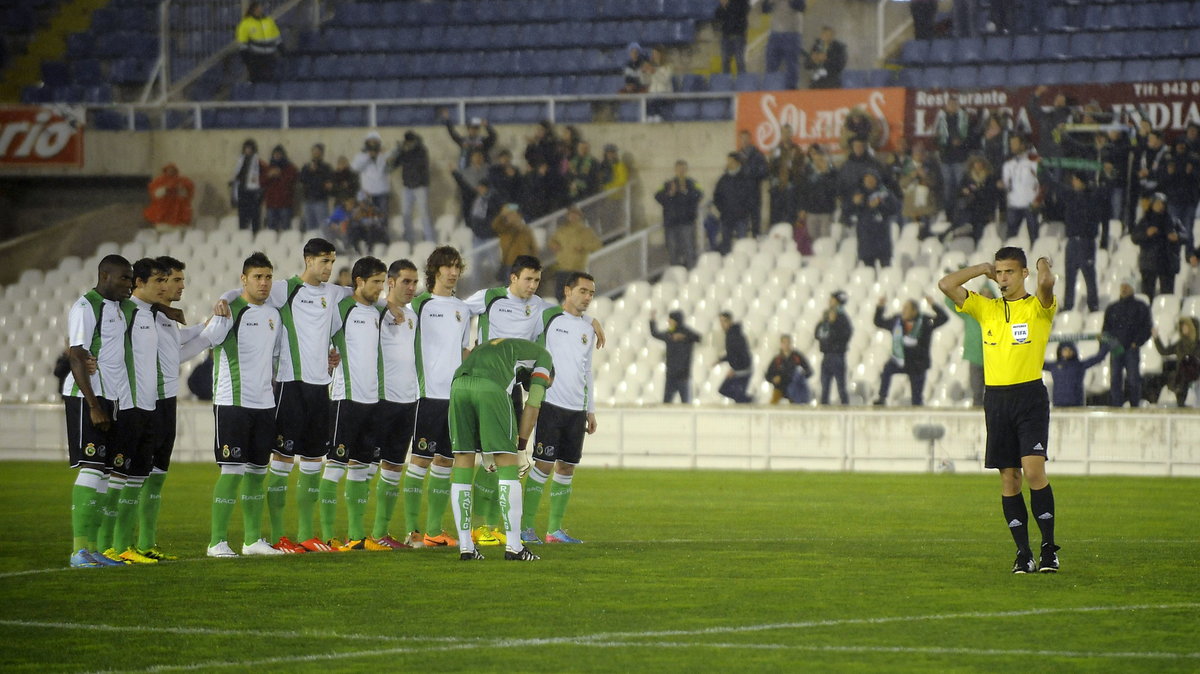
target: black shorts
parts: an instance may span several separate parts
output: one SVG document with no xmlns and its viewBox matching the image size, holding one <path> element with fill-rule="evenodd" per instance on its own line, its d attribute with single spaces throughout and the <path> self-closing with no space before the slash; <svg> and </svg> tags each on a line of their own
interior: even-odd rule
<svg viewBox="0 0 1200 674">
<path fill-rule="evenodd" d="M 176 438 L 177 420 L 177 397 L 158 399 L 155 412 L 156 434 L 156 443 L 152 458 L 152 468 L 165 473 L 168 470 Z"/>
<path fill-rule="evenodd" d="M 114 420 L 112 436 L 113 449 L 109 453 L 110 459 L 109 468 L 115 473 L 131 477 L 147 477 L 150 473 L 156 447 L 158 442 L 156 412 L 134 407 L 130 409 L 117 411 Z"/>
<path fill-rule="evenodd" d="M 376 405 L 345 400 L 331 402 L 329 424 L 331 432 L 327 446 L 326 462 L 345 465 L 350 461 L 368 465 L 379 460 L 379 451 L 374 442 L 374 430 Z"/>
<path fill-rule="evenodd" d="M 549 462 L 559 461 L 573 465 L 579 465 L 581 458 L 583 444 L 587 426 L 587 412 L 569 410 L 543 402 L 538 418 L 536 428 L 536 442 L 533 452 L 533 460 Z"/>
<path fill-rule="evenodd" d="M 275 410 L 271 408 L 259 409 L 225 405 L 214 405 L 214 411 L 216 426 L 214 452 L 215 459 L 218 464 L 245 464 L 261 467 L 268 465 L 275 438 Z"/>
<path fill-rule="evenodd" d="M 374 445 L 382 461 L 398 465 L 405 463 L 413 436 L 416 416 L 417 403 L 400 403 L 381 400 L 376 407 L 374 427 Z"/>
<path fill-rule="evenodd" d="M 1001 387 L 988 386 L 985 390 L 984 405 L 987 435 L 985 468 L 1021 468 L 1021 458 L 1027 456 L 1047 456 L 1049 429 L 1049 402 L 1046 388 L 1041 380 Z"/>
<path fill-rule="evenodd" d="M 453 459 L 449 428 L 449 400 L 426 398 L 420 398 L 417 404 L 412 455 L 429 459 L 436 455 L 449 459 Z"/>
<path fill-rule="evenodd" d="M 102 431 L 94 426 L 91 421 L 89 409 L 83 397 L 64 396 L 66 427 L 69 461 L 72 468 L 85 467 L 106 468 L 111 432 Z M 98 398 L 99 406 L 112 418 L 114 407 L 113 402 L 104 398 Z"/>
<path fill-rule="evenodd" d="M 310 384 L 298 381 L 280 382 L 276 391 L 275 423 L 277 430 L 274 447 L 279 454 L 289 457 L 296 456 L 313 459 L 323 458 L 326 454 L 326 444 L 330 436 L 328 425 L 330 404 L 327 385 Z"/>
</svg>

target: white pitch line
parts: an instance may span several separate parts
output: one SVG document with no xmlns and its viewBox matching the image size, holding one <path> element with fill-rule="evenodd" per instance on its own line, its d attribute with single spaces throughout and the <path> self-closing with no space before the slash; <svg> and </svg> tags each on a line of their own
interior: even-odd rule
<svg viewBox="0 0 1200 674">
<path fill-rule="evenodd" d="M 120 626 L 116 625 L 0 619 L 0 626 L 49 629 L 84 630 L 94 632 L 137 632 L 149 634 L 172 634 L 194 636 L 224 636 L 245 637 L 247 631 L 215 628 L 152 626 Z M 286 639 L 341 639 L 348 640 L 441 642 L 454 644 L 463 643 L 463 639 L 450 637 L 377 635 L 349 633 L 284 631 L 255 631 L 255 637 Z"/>
</svg>

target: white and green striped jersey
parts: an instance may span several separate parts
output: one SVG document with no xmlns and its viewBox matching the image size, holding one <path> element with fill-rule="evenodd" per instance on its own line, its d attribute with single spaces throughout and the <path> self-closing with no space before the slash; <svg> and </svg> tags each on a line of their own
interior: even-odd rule
<svg viewBox="0 0 1200 674">
<path fill-rule="evenodd" d="M 415 297 L 410 305 L 416 316 L 415 354 L 420 397 L 449 400 L 453 374 L 462 362 L 462 352 L 470 345 L 470 313 L 464 301 L 452 296 L 440 296 L 426 292 Z"/>
<path fill-rule="evenodd" d="M 411 403 L 417 400 L 420 392 L 418 384 L 415 355 L 416 316 L 410 305 L 403 307 L 404 319 L 399 322 L 390 311 L 384 310 L 380 341 L 384 367 L 384 399 L 390 402 Z"/>
<path fill-rule="evenodd" d="M 213 316 L 201 335 L 214 347 L 213 403 L 217 405 L 231 405 L 255 409 L 269 409 L 275 406 L 272 388 L 272 369 L 283 340 L 279 310 L 267 304 L 254 305 L 239 297 L 230 303 L 231 317 Z"/>
<path fill-rule="evenodd" d="M 541 313 L 552 305 L 535 294 L 527 300 L 523 300 L 510 293 L 507 287 L 497 287 L 478 291 L 469 297 L 466 302 L 472 316 L 479 316 L 476 344 L 482 344 L 492 339 L 503 338 L 536 339 Z"/>
<path fill-rule="evenodd" d="M 120 302 L 104 299 L 96 290 L 90 290 L 73 304 L 68 315 L 68 342 L 70 347 L 81 346 L 97 359 L 97 372 L 90 377 L 92 389 L 95 395 L 113 401 L 118 401 L 128 386 L 128 379 L 124 357 L 125 317 L 121 310 Z M 64 396 L 83 397 L 70 372 L 64 382 L 62 392 Z"/>
<path fill-rule="evenodd" d="M 136 297 L 132 297 L 120 303 L 127 324 L 124 342 L 124 356 L 129 384 L 119 402 L 119 410 L 136 408 L 149 411 L 155 410 L 159 390 L 158 367 L 158 331 L 155 312 L 152 305 Z"/>
<path fill-rule="evenodd" d="M 330 400 L 345 400 L 369 404 L 378 402 L 382 394 L 383 358 L 380 346 L 380 328 L 382 311 L 379 307 L 358 303 L 352 295 L 340 301 L 332 321 L 331 341 L 340 355 L 340 364 L 334 373 L 330 396 Z"/>
<path fill-rule="evenodd" d="M 156 324 L 158 331 L 158 399 L 177 397 L 179 388 L 180 363 L 190 360 L 211 346 L 200 336 L 204 328 L 203 324 L 192 326 L 181 326 L 161 313 L 156 313 Z"/>
<path fill-rule="evenodd" d="M 276 373 L 277 382 L 298 381 L 319 385 L 328 385 L 331 381 L 328 365 L 332 319 L 338 302 L 350 294 L 349 288 L 326 282 L 316 285 L 307 284 L 298 275 L 286 280 L 274 281 L 271 293 L 266 303 L 279 310 L 283 335 L 279 366 Z M 230 291 L 221 297 L 231 302 L 240 295 L 240 291 Z"/>
<path fill-rule="evenodd" d="M 596 334 L 591 318 L 586 315 L 578 317 L 564 311 L 562 307 L 556 306 L 545 310 L 541 316 L 538 344 L 544 347 L 551 354 L 555 367 L 554 385 L 547 391 L 546 402 L 561 408 L 576 411 L 594 412 L 594 376 L 592 368 L 592 357 L 595 347 Z"/>
</svg>

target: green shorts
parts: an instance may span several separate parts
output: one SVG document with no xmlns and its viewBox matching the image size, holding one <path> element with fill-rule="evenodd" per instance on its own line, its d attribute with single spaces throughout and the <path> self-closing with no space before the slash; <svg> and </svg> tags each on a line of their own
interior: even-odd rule
<svg viewBox="0 0 1200 674">
<path fill-rule="evenodd" d="M 464 376 L 453 380 L 450 399 L 449 421 L 452 449 L 454 453 L 467 453 L 479 451 L 486 453 L 515 453 L 518 429 L 510 394 L 495 383 L 482 378 Z"/>
</svg>

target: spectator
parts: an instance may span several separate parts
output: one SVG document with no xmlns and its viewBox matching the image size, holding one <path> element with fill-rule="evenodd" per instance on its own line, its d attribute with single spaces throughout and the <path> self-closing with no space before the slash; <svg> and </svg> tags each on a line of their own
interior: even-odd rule
<svg viewBox="0 0 1200 674">
<path fill-rule="evenodd" d="M 241 157 L 239 158 L 231 184 L 233 205 L 238 209 L 239 229 L 249 229 L 256 234 L 261 227 L 262 207 L 262 179 L 266 170 L 266 164 L 259 159 L 257 144 L 253 139 L 248 139 L 243 143 Z"/>
<path fill-rule="evenodd" d="M 358 175 L 351 167 L 348 159 L 344 156 L 339 156 L 336 161 L 336 167 L 332 175 L 332 184 L 330 192 L 335 204 L 343 203 L 347 199 L 355 199 L 360 188 L 360 183 Z"/>
<path fill-rule="evenodd" d="M 1200 333 L 1200 321 L 1193 317 L 1184 316 L 1178 319 L 1178 340 L 1169 346 L 1164 346 L 1156 329 L 1150 330 L 1157 351 L 1163 356 L 1174 356 L 1173 367 L 1167 375 L 1166 382 L 1168 388 L 1175 394 L 1178 407 L 1185 407 L 1189 390 L 1200 380 L 1200 342 L 1197 337 Z M 1164 372 L 1168 365 L 1164 362 Z"/>
<path fill-rule="evenodd" d="M 605 144 L 604 152 L 599 171 L 599 181 L 604 192 L 622 187 L 629 182 L 629 171 L 628 167 L 621 157 L 616 144 Z"/>
<path fill-rule="evenodd" d="M 977 6 L 977 0 L 953 0 L 953 25 L 955 38 L 975 37 L 978 33 Z"/>
<path fill-rule="evenodd" d="M 1017 0 L 992 0 L 990 8 L 989 19 L 987 26 L 988 32 L 994 33 L 1000 35 L 1008 35 L 1012 29 Z"/>
<path fill-rule="evenodd" d="M 460 149 L 458 167 L 463 170 L 469 165 L 471 152 L 478 150 L 482 152 L 486 163 L 497 139 L 497 135 L 493 127 L 484 119 L 477 117 L 472 117 L 469 122 L 466 137 L 457 133 L 450 118 L 449 110 L 444 108 L 439 111 L 440 118 L 451 138 Z M 481 131 L 485 131 L 487 135 L 481 135 Z"/>
<path fill-rule="evenodd" d="M 71 371 L 70 367 L 69 346 L 59 353 L 52 371 L 53 375 L 58 380 L 58 385 L 55 391 L 62 391 L 64 387 L 66 377 Z"/>
<path fill-rule="evenodd" d="M 642 93 L 646 91 L 646 87 L 643 81 L 643 66 L 648 60 L 641 46 L 637 42 L 632 42 L 626 47 L 629 58 L 623 69 L 624 81 L 620 93 Z"/>
<path fill-rule="evenodd" d="M 949 215 L 952 219 L 953 227 L 947 234 L 951 237 L 969 234 L 977 244 L 983 234 L 985 228 L 994 218 L 999 198 L 998 185 L 1003 185 L 993 174 L 991 165 L 982 157 L 976 156 L 968 161 L 968 170 L 959 188 L 959 193 Z"/>
<path fill-rule="evenodd" d="M 537 257 L 538 253 L 535 239 L 532 231 L 522 217 L 518 207 L 511 204 L 504 207 L 492 222 L 491 228 L 499 239 L 500 251 L 501 255 L 500 266 L 501 274 L 506 277 L 517 257 L 524 255 Z"/>
<path fill-rule="evenodd" d="M 770 158 L 768 162 L 768 175 L 775 175 L 780 165 L 785 164 L 790 165 L 792 178 L 798 178 L 802 173 L 806 164 L 804 149 L 797 145 L 794 138 L 794 130 L 789 124 L 783 124 L 780 130 L 780 140 L 770 152 Z"/>
<path fill-rule="evenodd" d="M 385 245 L 389 243 L 386 218 L 382 211 L 375 205 L 375 201 L 365 192 L 360 192 L 357 203 L 351 215 L 348 228 L 348 245 L 350 249 L 356 251 L 361 255 L 369 255 L 371 246 L 378 244 Z"/>
<path fill-rule="evenodd" d="M 1009 145 L 1010 127 L 1004 115 L 997 113 L 988 115 L 983 124 L 983 131 L 979 135 L 978 148 L 991 167 L 1002 166 L 1009 153 Z"/>
<path fill-rule="evenodd" d="M 953 300 L 945 298 L 946 307 L 963 321 L 964 329 L 962 345 L 962 359 L 968 363 L 969 382 L 973 406 L 980 408 L 983 404 L 985 386 L 981 328 L 977 320 L 971 314 L 956 311 Z M 994 294 L 989 284 L 980 290 L 979 295 L 988 299 L 994 299 Z"/>
<path fill-rule="evenodd" d="M 342 267 L 338 272 L 336 279 L 336 285 L 344 287 L 353 287 L 353 284 L 350 267 Z"/>
<path fill-rule="evenodd" d="M 492 227 L 492 223 L 498 215 L 502 206 L 505 202 L 494 192 L 488 179 L 481 180 L 473 186 L 467 183 L 460 171 L 455 170 L 451 172 L 463 194 L 473 194 L 472 198 L 464 212 L 464 219 L 473 235 L 473 246 L 477 248 L 484 243 L 496 237 L 496 233 Z"/>
<path fill-rule="evenodd" d="M 910 0 L 910 10 L 914 28 L 914 38 L 920 40 L 929 40 L 934 38 L 934 28 L 938 5 L 938 0 Z"/>
<path fill-rule="evenodd" d="M 691 402 L 692 395 L 691 386 L 691 373 L 693 346 L 700 341 L 700 336 L 685 324 L 683 311 L 673 310 L 668 313 L 667 331 L 661 333 L 656 327 L 656 312 L 652 310 L 650 317 L 650 333 L 653 338 L 663 341 L 666 347 L 665 360 L 665 368 L 664 403 L 671 403 L 677 394 L 681 402 L 686 404 Z"/>
<path fill-rule="evenodd" d="M 753 399 L 746 390 L 753 373 L 753 364 L 748 343 L 740 323 L 734 323 L 731 311 L 722 311 L 719 316 L 720 325 L 725 334 L 725 352 L 716 363 L 726 363 L 729 369 L 719 389 L 721 395 L 739 404 L 752 403 Z"/>
<path fill-rule="evenodd" d="M 819 37 L 814 43 L 806 58 L 806 68 L 812 71 L 810 89 L 836 89 L 842 86 L 842 73 L 847 63 L 847 52 L 846 45 L 840 41 L 835 39 L 833 28 L 827 25 L 822 27 Z"/>
<path fill-rule="evenodd" d="M 807 381 L 813 372 L 811 365 L 801 353 L 793 348 L 791 335 L 782 335 L 780 339 L 780 351 L 773 358 L 766 371 L 765 378 L 773 387 L 770 404 L 776 404 L 785 397 L 792 403 L 805 404 L 811 401 L 811 395 Z"/>
<path fill-rule="evenodd" d="M 350 247 L 350 224 L 358 202 L 356 197 L 351 197 L 338 200 L 335 200 L 333 209 L 328 218 L 326 225 L 327 236 L 341 251 Z"/>
<path fill-rule="evenodd" d="M 325 145 L 318 143 L 311 148 L 311 160 L 300 169 L 299 177 L 303 198 L 303 207 L 301 219 L 303 231 L 319 230 L 327 221 L 330 214 L 329 199 L 334 187 L 334 175 L 332 167 L 324 160 Z"/>
<path fill-rule="evenodd" d="M 531 169 L 540 163 L 544 163 L 552 167 L 556 166 L 565 158 L 559 154 L 559 148 L 552 123 L 545 120 L 535 125 L 532 136 L 527 137 L 527 143 L 524 155 L 527 166 Z"/>
<path fill-rule="evenodd" d="M 927 153 L 923 144 L 919 143 L 913 148 L 911 160 L 905 163 L 898 180 L 903 196 L 902 215 L 907 220 L 919 222 L 918 237 L 924 239 L 931 235 L 931 227 L 935 216 L 941 208 L 941 173 L 937 161 Z"/>
<path fill-rule="evenodd" d="M 273 18 L 267 16 L 261 2 L 250 2 L 244 17 L 236 29 L 236 37 L 243 62 L 246 68 L 249 82 L 265 82 L 274 80 L 275 65 L 282 46 L 281 34 Z"/>
<path fill-rule="evenodd" d="M 263 183 L 263 192 L 267 213 L 266 228 L 276 231 L 291 230 L 291 220 L 294 208 L 294 196 L 298 173 L 296 166 L 290 161 L 282 144 L 274 147 Z"/>
<path fill-rule="evenodd" d="M 475 187 L 481 182 L 488 178 L 490 171 L 481 150 L 476 149 L 471 152 L 466 168 L 457 169 L 452 165 L 447 165 L 459 186 L 460 211 L 465 219 L 476 195 Z"/>
<path fill-rule="evenodd" d="M 1163 141 L 1161 133 L 1151 129 L 1146 136 L 1144 143 L 1139 144 L 1134 161 L 1134 169 L 1137 178 L 1142 209 L 1147 209 L 1151 198 L 1159 189 L 1159 181 L 1164 171 L 1169 150 Z"/>
<path fill-rule="evenodd" d="M 920 313 L 917 301 L 908 299 L 904 304 L 900 315 L 887 317 L 883 314 L 886 298 L 880 297 L 875 313 L 875 326 L 892 332 L 892 354 L 882 370 L 879 396 L 874 404 L 878 406 L 886 405 L 892 375 L 905 373 L 909 377 L 913 406 L 921 406 L 923 402 L 923 390 L 927 371 L 930 365 L 930 345 L 933 331 L 949 321 L 945 311 L 926 295 L 925 300 L 935 315 L 931 317 Z"/>
<path fill-rule="evenodd" d="M 1038 131 L 1038 142 L 1035 153 L 1045 157 L 1056 159 L 1065 155 L 1059 139 L 1066 136 L 1064 126 L 1072 122 L 1072 112 L 1065 94 L 1059 92 L 1054 97 L 1052 106 L 1048 111 L 1041 107 L 1041 96 L 1047 91 L 1047 87 L 1043 85 L 1036 88 L 1034 94 L 1027 103 L 1026 110 L 1030 121 Z M 1047 162 L 1046 174 L 1052 183 L 1059 181 L 1058 168 L 1056 161 Z M 1034 238 L 1031 231 L 1031 243 Z"/>
<path fill-rule="evenodd" d="M 750 9 L 748 0 L 719 0 L 714 16 L 715 25 L 720 34 L 721 68 L 723 73 L 728 74 L 732 72 L 730 63 L 735 63 L 738 74 L 747 72 L 744 59 L 749 25 L 748 16 Z"/>
<path fill-rule="evenodd" d="M 729 254 L 734 239 L 744 237 L 751 218 L 751 210 L 754 204 L 753 191 L 758 182 L 746 176 L 739 153 L 729 153 L 725 171 L 716 184 L 713 194 L 713 204 L 720 216 L 721 236 L 718 250 L 723 255 Z"/>
<path fill-rule="evenodd" d="M 663 216 L 663 223 L 670 264 L 692 269 L 696 260 L 696 228 L 699 205 L 703 197 L 702 191 L 688 175 L 688 163 L 680 158 L 675 164 L 675 177 L 665 182 L 655 196 L 656 201 L 662 206 Z"/>
<path fill-rule="evenodd" d="M 1140 348 L 1151 336 L 1151 316 L 1149 306 L 1135 297 L 1132 281 L 1124 281 L 1120 287 L 1120 298 L 1108 306 L 1105 311 L 1102 332 L 1110 338 L 1112 349 L 1110 360 L 1110 406 L 1121 407 L 1127 400 L 1133 408 L 1140 405 L 1142 390 L 1140 367 Z M 1129 388 L 1126 396 L 1126 383 Z"/>
<path fill-rule="evenodd" d="M 1197 176 L 1196 163 L 1187 153 L 1185 142 L 1181 139 L 1176 143 L 1177 152 L 1168 156 L 1159 182 L 1159 189 L 1167 199 L 1167 213 L 1179 223 L 1188 240 L 1193 241 L 1192 233 L 1198 199 L 1200 199 L 1200 183 Z"/>
<path fill-rule="evenodd" d="M 745 172 L 745 176 L 752 184 L 751 194 L 752 200 L 750 208 L 750 232 L 753 237 L 758 238 L 761 228 L 762 198 L 762 183 L 769 178 L 768 166 L 765 156 L 755 145 L 748 130 L 739 131 L 737 151 L 741 158 L 742 167 Z"/>
<path fill-rule="evenodd" d="M 969 113 L 960 106 L 957 96 L 948 95 L 945 107 L 938 112 L 935 121 L 935 132 L 941 163 L 944 203 L 952 203 L 958 191 L 958 186 L 962 179 L 970 150 L 970 137 L 971 122 Z"/>
<path fill-rule="evenodd" d="M 359 175 L 360 191 L 365 191 L 378 211 L 386 218 L 389 212 L 390 194 L 390 181 L 388 175 L 390 165 L 389 158 L 382 153 L 382 138 L 378 132 L 372 131 L 366 135 L 363 148 L 351 162 L 351 168 Z"/>
<path fill-rule="evenodd" d="M 874 172 L 877 178 L 883 175 L 885 171 L 884 167 L 870 153 L 867 146 L 867 141 L 862 138 L 854 138 L 849 141 L 849 154 L 837 172 L 838 188 L 838 193 L 842 200 L 843 208 L 843 221 L 847 220 L 846 205 L 862 184 L 862 178 L 866 173 Z"/>
<path fill-rule="evenodd" d="M 650 59 L 643 66 L 643 78 L 649 94 L 669 94 L 674 92 L 674 68 L 667 60 L 664 48 L 657 46 L 651 49 Z M 646 104 L 648 117 L 647 121 L 654 122 L 661 122 L 665 111 L 669 109 L 669 102 L 656 98 L 649 98 Z"/>
<path fill-rule="evenodd" d="M 827 308 L 815 330 L 815 337 L 818 342 L 822 356 L 820 376 L 821 392 L 820 405 L 828 405 L 831 391 L 831 383 L 836 383 L 842 405 L 849 405 L 846 381 L 846 367 L 845 356 L 848 345 L 853 333 L 852 325 L 844 308 L 848 298 L 844 291 L 839 290 L 831 294 Z"/>
<path fill-rule="evenodd" d="M 886 267 L 890 266 L 893 251 L 891 226 L 899 210 L 895 196 L 880 182 L 878 174 L 872 171 L 863 175 L 860 189 L 854 193 L 847 208 L 849 222 L 856 229 L 858 256 L 863 265 Z"/>
<path fill-rule="evenodd" d="M 1131 231 L 1131 240 L 1140 247 L 1138 262 L 1142 279 L 1141 290 L 1152 300 L 1157 292 L 1161 294 L 1174 294 L 1175 275 L 1180 271 L 1180 256 L 1181 246 L 1186 240 L 1182 225 L 1169 214 L 1166 196 L 1157 192 L 1152 198 L 1150 207 Z"/>
<path fill-rule="evenodd" d="M 558 140 L 559 152 L 569 166 L 569 160 L 575 157 L 578 146 L 578 144 L 584 140 L 581 131 L 574 125 L 568 125 L 561 126 L 561 138 Z"/>
<path fill-rule="evenodd" d="M 839 143 L 842 148 L 849 150 L 853 141 L 857 139 L 865 142 L 869 154 L 873 155 L 874 150 L 882 145 L 884 126 L 880 119 L 872 117 L 861 104 L 851 108 L 843 122 Z"/>
<path fill-rule="evenodd" d="M 537 220 L 555 210 L 557 202 L 553 201 L 557 187 L 557 177 L 552 174 L 549 165 L 544 162 L 540 162 L 532 167 L 524 176 L 521 201 L 521 210 L 532 220 Z"/>
<path fill-rule="evenodd" d="M 410 130 L 404 134 L 404 139 L 393 154 L 392 169 L 399 168 L 401 173 L 404 238 L 411 244 L 417 243 L 417 234 L 413 226 L 414 211 L 419 211 L 424 240 L 435 242 L 437 237 L 434 231 L 429 206 L 430 162 L 428 151 L 420 135 Z"/>
<path fill-rule="evenodd" d="M 1002 167 L 1002 186 L 1006 193 L 1006 236 L 1012 238 L 1018 234 L 1023 219 L 1027 225 L 1031 245 L 1038 236 L 1038 217 L 1035 207 L 1039 191 L 1038 168 L 1038 159 L 1027 150 L 1025 141 L 1020 135 L 1015 135 L 1010 138 L 1010 147 L 1013 155 Z"/>
<path fill-rule="evenodd" d="M 143 211 L 144 218 L 160 232 L 173 230 L 191 224 L 192 218 L 191 202 L 195 191 L 193 181 L 179 173 L 177 166 L 171 162 L 162 168 L 162 173 L 149 183 L 148 190 L 151 202 Z"/>
<path fill-rule="evenodd" d="M 1082 361 L 1078 356 L 1078 351 L 1074 342 L 1065 341 L 1060 343 L 1057 349 L 1056 362 L 1044 362 L 1043 369 L 1051 374 L 1053 382 L 1053 393 L 1052 402 L 1055 407 L 1080 407 L 1085 405 L 1084 379 L 1088 369 L 1101 362 L 1107 354 L 1109 349 L 1108 345 L 1102 341 L 1101 350 L 1095 355 Z"/>
<path fill-rule="evenodd" d="M 839 177 L 827 154 L 818 146 L 814 144 L 809 149 L 808 154 L 809 164 L 803 174 L 800 187 L 799 204 L 801 215 L 805 217 L 808 232 L 813 239 L 823 238 L 831 235 L 834 212 L 837 206 L 838 185 Z"/>
<path fill-rule="evenodd" d="M 571 273 L 577 271 L 587 272 L 590 255 L 602 247 L 602 242 L 585 220 L 582 210 L 577 206 L 573 205 L 567 208 L 566 221 L 557 228 L 547 243 L 548 247 L 555 255 L 554 266 L 548 271 L 553 272 L 555 283 L 555 297 L 560 298 Z"/>
<path fill-rule="evenodd" d="M 766 61 L 766 72 L 776 72 L 782 68 L 785 74 L 784 86 L 788 89 L 796 89 L 799 81 L 799 65 L 802 54 L 802 37 L 804 14 L 806 7 L 806 0 L 762 0 L 762 12 L 770 15 L 770 25 L 765 57 Z"/>
<path fill-rule="evenodd" d="M 596 193 L 598 189 L 600 172 L 598 162 L 590 153 L 590 143 L 581 140 L 577 145 L 575 156 L 570 159 L 568 173 L 568 196 L 571 202 L 580 201 Z"/>
<path fill-rule="evenodd" d="M 517 202 L 520 198 L 521 194 L 522 176 L 512 161 L 512 153 L 505 148 L 498 153 L 496 162 L 489 167 L 488 175 L 491 188 L 501 203 Z"/>
<path fill-rule="evenodd" d="M 769 199 L 769 223 L 796 223 L 799 215 L 799 196 L 797 187 L 792 178 L 790 164 L 784 163 L 779 163 L 770 178 L 768 191 Z"/>
<path fill-rule="evenodd" d="M 1099 300 L 1097 288 L 1095 263 L 1096 253 L 1096 241 L 1102 222 L 1102 202 L 1093 190 L 1089 189 L 1082 173 L 1075 172 L 1070 175 L 1070 188 L 1065 190 L 1060 198 L 1064 211 L 1065 233 L 1067 238 L 1066 259 L 1065 294 L 1062 308 L 1067 311 L 1073 310 L 1075 300 L 1075 281 L 1077 272 L 1081 272 L 1087 289 L 1087 310 L 1094 312 L 1099 310 Z"/>
</svg>

